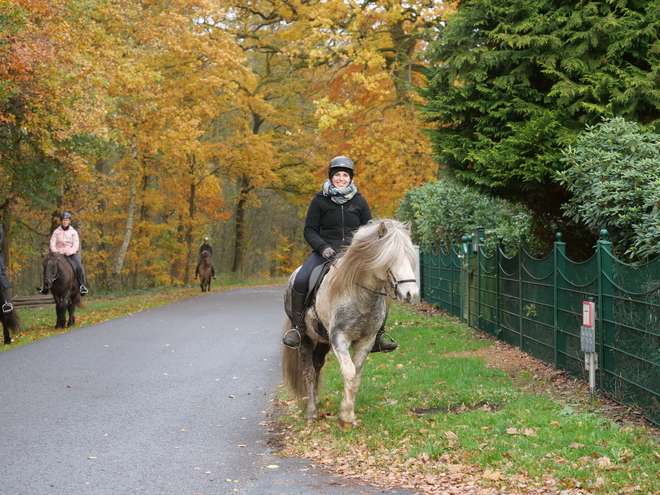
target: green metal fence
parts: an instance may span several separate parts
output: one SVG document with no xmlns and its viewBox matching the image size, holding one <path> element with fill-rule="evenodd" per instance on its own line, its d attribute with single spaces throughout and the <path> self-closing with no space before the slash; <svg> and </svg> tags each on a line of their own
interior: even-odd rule
<svg viewBox="0 0 660 495">
<path fill-rule="evenodd" d="M 653 423 L 660 425 L 660 260 L 642 265 L 629 265 L 614 257 L 604 230 L 594 256 L 581 264 L 566 258 L 565 246 L 559 233 L 553 252 L 544 259 L 536 259 L 529 255 L 523 242 L 517 255 L 507 258 L 501 244 L 493 256 L 487 256 L 482 247 L 472 243 L 470 237 L 464 237 L 461 244 L 436 248 L 422 247 L 420 253 L 420 273 L 423 299 L 467 323 L 525 351 L 535 357 L 586 380 L 585 356 L 581 348 L 582 303 L 592 297 L 596 302 L 596 350 L 598 359 L 597 384 L 601 393 L 626 406 L 637 408 Z"/>
</svg>

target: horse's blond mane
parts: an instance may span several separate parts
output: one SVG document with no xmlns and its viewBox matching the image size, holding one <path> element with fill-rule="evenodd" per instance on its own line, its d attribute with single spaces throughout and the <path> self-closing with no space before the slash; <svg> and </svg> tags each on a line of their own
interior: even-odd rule
<svg viewBox="0 0 660 495">
<path fill-rule="evenodd" d="M 410 239 L 408 226 L 396 220 L 390 219 L 382 219 L 360 227 L 353 237 L 352 242 L 338 262 L 337 267 L 329 293 L 329 298 L 332 302 L 343 295 L 347 295 L 352 298 L 357 298 L 360 287 L 369 274 L 376 273 L 383 279 L 388 269 L 395 264 L 400 262 L 401 258 L 407 259 L 412 264 L 416 264 L 416 256 Z M 374 290 L 380 290 L 382 287 L 370 287 Z"/>
</svg>

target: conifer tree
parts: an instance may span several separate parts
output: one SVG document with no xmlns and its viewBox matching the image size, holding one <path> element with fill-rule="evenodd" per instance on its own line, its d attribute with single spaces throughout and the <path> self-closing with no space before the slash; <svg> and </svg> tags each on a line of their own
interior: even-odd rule
<svg viewBox="0 0 660 495">
<path fill-rule="evenodd" d="M 431 136 L 439 163 L 449 168 L 461 179 L 497 195 L 526 204 L 535 211 L 536 219 L 561 218 L 560 206 L 571 194 L 552 179 L 563 166 L 562 152 L 587 125 L 593 125 L 608 117 L 622 117 L 656 130 L 660 123 L 660 89 L 657 84 L 660 65 L 660 1 L 621 0 L 604 2 L 551 0 L 472 0 L 459 3 L 458 12 L 449 18 L 437 41 L 430 45 L 428 55 L 431 65 L 426 86 L 420 90 L 426 99 L 424 109 L 426 119 L 435 126 Z"/>
</svg>

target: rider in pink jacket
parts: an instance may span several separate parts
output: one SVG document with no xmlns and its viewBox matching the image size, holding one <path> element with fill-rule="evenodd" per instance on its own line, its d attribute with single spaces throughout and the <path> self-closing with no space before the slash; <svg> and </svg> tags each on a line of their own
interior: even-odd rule
<svg viewBox="0 0 660 495">
<path fill-rule="evenodd" d="M 79 237 L 77 231 L 70 225 L 71 219 L 70 213 L 65 212 L 60 215 L 61 225 L 53 231 L 50 241 L 50 250 L 55 253 L 59 253 L 68 257 L 75 268 L 76 276 L 80 284 L 80 294 L 83 296 L 87 294 L 88 290 L 85 286 L 85 276 L 83 267 L 77 255 L 79 248 Z M 42 293 L 47 293 L 47 290 L 43 286 L 36 289 Z"/>
<path fill-rule="evenodd" d="M 76 254 L 79 248 L 79 237 L 77 232 L 73 227 L 69 226 L 66 230 L 59 226 L 53 233 L 50 240 L 50 251 L 69 256 Z M 62 218 L 62 223 L 65 223 L 66 218 Z"/>
</svg>

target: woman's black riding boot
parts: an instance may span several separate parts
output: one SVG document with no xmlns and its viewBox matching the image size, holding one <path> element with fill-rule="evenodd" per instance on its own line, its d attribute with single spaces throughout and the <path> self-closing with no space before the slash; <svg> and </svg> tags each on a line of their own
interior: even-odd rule
<svg viewBox="0 0 660 495">
<path fill-rule="evenodd" d="M 301 341 L 301 337 L 299 329 L 302 325 L 302 319 L 305 308 L 305 304 L 306 294 L 300 294 L 292 289 L 291 294 L 291 320 L 294 326 L 284 335 L 282 342 L 285 346 L 296 349 L 300 345 Z"/>
<path fill-rule="evenodd" d="M 378 331 L 374 345 L 370 352 L 390 352 L 396 349 L 399 345 L 394 341 L 389 342 L 383 339 L 383 335 L 385 332 L 385 321 L 379 331 Z"/>
<path fill-rule="evenodd" d="M 13 306 L 11 302 L 11 297 L 9 289 L 2 289 L 2 295 L 5 301 L 1 308 L 3 313 L 9 313 L 13 311 Z"/>
</svg>

